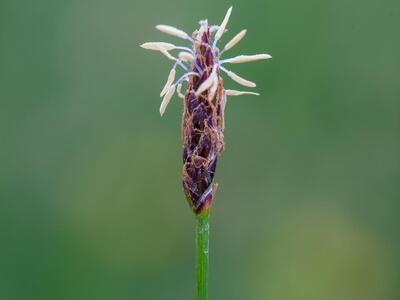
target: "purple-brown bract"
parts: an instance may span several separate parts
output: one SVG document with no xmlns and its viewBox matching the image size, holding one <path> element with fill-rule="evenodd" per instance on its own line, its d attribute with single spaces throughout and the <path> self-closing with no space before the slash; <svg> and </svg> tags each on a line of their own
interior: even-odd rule
<svg viewBox="0 0 400 300">
<path fill-rule="evenodd" d="M 221 61 L 221 54 L 230 49 L 244 37 L 246 30 L 240 32 L 228 42 L 222 50 L 217 47 L 217 43 L 226 29 L 227 23 L 231 14 L 232 8 L 229 9 L 221 25 L 209 26 L 207 20 L 200 21 L 200 28 L 190 36 L 183 31 L 169 25 L 157 25 L 157 29 L 163 32 L 186 40 L 191 43 L 191 48 L 178 46 L 169 43 L 159 42 L 146 43 L 140 46 L 146 49 L 159 51 L 175 62 L 169 74 L 168 79 L 160 95 L 164 97 L 159 110 L 162 116 L 175 91 L 184 99 L 184 108 L 182 120 L 183 158 L 183 169 L 182 173 L 183 187 L 188 203 L 196 214 L 209 213 L 217 188 L 217 184 L 213 182 L 218 158 L 224 150 L 224 113 L 227 96 L 236 96 L 244 94 L 259 95 L 255 93 L 224 89 L 221 71 L 225 72 L 232 80 L 246 87 L 256 87 L 254 83 L 239 76 L 223 67 L 227 63 L 240 63 L 271 58 L 269 54 L 242 55 Z M 175 82 L 176 67 L 180 67 L 186 72 Z M 177 57 L 170 54 L 170 50 L 182 50 Z M 187 88 L 184 96 L 181 92 L 183 82 L 187 82 Z"/>
</svg>

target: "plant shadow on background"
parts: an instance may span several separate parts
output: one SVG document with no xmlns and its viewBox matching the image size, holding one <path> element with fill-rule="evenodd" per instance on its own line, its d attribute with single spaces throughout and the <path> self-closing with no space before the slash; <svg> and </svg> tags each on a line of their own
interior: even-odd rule
<svg viewBox="0 0 400 300">
<path fill-rule="evenodd" d="M 174 97 L 163 118 L 159 117 L 159 88 L 165 81 L 170 62 L 159 55 L 146 52 L 138 46 L 146 40 L 168 40 L 152 26 L 162 23 L 173 24 L 189 32 L 197 29 L 193 21 L 207 17 L 211 23 L 218 23 L 230 2 L 203 1 L 201 5 L 193 1 L 58 1 L 41 0 L 32 2 L 3 1 L 0 5 L 0 159 L 0 299 L 191 299 L 194 288 L 194 220 L 182 194 L 180 125 L 182 102 Z M 222 185 L 214 202 L 211 240 L 210 299 L 398 299 L 400 272 L 399 206 L 400 152 L 399 128 L 400 62 L 399 18 L 400 3 L 396 1 L 272 1 L 251 0 L 232 3 L 235 9 L 224 42 L 245 27 L 249 35 L 230 54 L 268 52 L 275 58 L 266 64 L 235 65 L 232 70 L 258 83 L 259 97 L 245 96 L 228 100 L 226 111 L 226 150 L 218 168 L 217 181 Z M 237 89 L 236 84 L 227 81 L 228 88 Z"/>
</svg>

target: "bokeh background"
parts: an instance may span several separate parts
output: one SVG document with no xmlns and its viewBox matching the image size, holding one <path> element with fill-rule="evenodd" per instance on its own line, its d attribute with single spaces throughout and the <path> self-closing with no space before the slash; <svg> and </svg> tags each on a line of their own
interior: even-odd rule
<svg viewBox="0 0 400 300">
<path fill-rule="evenodd" d="M 138 44 L 149 41 L 181 42 L 154 30 L 155 24 L 171 24 L 190 32 L 196 29 L 198 20 L 208 18 L 211 23 L 220 23 L 228 7 L 233 3 L 234 9 L 223 43 L 240 30 L 247 27 L 248 35 L 229 55 L 266 52 L 274 55 L 271 61 L 232 66 L 232 70 L 257 83 L 261 97 L 244 96 L 229 99 L 226 112 L 226 151 L 219 164 L 217 180 L 220 184 L 212 215 L 210 286 L 210 299 L 357 300 L 400 299 L 400 55 L 400 2 L 396 0 L 279 1 L 273 0 L 214 1 L 60 0 L 16 1 L 0 0 L 0 300 L 73 299 L 194 299 L 194 218 L 183 197 L 180 174 L 181 168 L 180 121 L 183 103 L 175 96 L 162 119 L 159 115 L 159 94 L 172 64 L 160 54 L 140 49 Z M 236 84 L 226 79 L 226 87 L 238 89 Z"/>
</svg>

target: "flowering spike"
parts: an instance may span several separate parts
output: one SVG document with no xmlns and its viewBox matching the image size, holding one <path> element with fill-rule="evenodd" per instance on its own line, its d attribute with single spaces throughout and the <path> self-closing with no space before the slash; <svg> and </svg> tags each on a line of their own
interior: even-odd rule
<svg viewBox="0 0 400 300">
<path fill-rule="evenodd" d="M 232 10 L 232 5 L 228 10 L 223 21 L 220 26 L 216 33 L 214 38 L 215 42 L 219 40 L 223 34 L 225 30 L 227 24 L 229 20 Z"/>
<path fill-rule="evenodd" d="M 159 25 L 155 27 L 162 32 L 188 40 L 193 44 L 190 48 L 184 47 L 162 42 L 145 43 L 141 46 L 146 49 L 159 51 L 171 60 L 175 61 L 175 65 L 170 72 L 166 83 L 160 95 L 163 99 L 160 108 L 160 114 L 163 115 L 175 92 L 184 100 L 182 123 L 183 160 L 182 177 L 183 189 L 190 207 L 197 215 L 207 215 L 212 205 L 217 188 L 214 178 L 217 162 L 224 149 L 224 114 L 227 96 L 237 96 L 246 94 L 253 95 L 259 95 L 253 92 L 230 90 L 225 90 L 221 74 L 221 70 L 227 74 L 234 81 L 244 86 L 255 88 L 256 84 L 241 77 L 223 67 L 223 63 L 239 63 L 271 58 L 268 54 L 242 55 L 224 60 L 220 58 L 222 54 L 236 45 L 246 35 L 246 30 L 241 31 L 229 41 L 221 51 L 215 45 L 226 30 L 226 27 L 232 11 L 230 6 L 220 26 L 209 26 L 207 20 L 200 21 L 200 28 L 193 33 L 192 37 L 181 30 L 168 25 Z M 174 82 L 177 73 L 176 68 L 179 64 L 186 72 Z M 174 56 L 168 51 L 179 50 L 178 58 Z M 187 80 L 186 91 L 182 92 L 182 83 Z"/>
<path fill-rule="evenodd" d="M 156 28 L 157 29 L 160 31 L 170 35 L 178 37 L 184 39 L 191 39 L 187 33 L 183 31 L 172 26 L 166 25 L 157 25 Z"/>
</svg>

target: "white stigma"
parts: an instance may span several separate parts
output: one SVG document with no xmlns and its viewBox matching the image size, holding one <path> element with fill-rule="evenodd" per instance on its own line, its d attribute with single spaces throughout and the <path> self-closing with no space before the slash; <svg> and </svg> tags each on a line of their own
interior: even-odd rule
<svg viewBox="0 0 400 300">
<path fill-rule="evenodd" d="M 166 25 L 157 25 L 156 28 L 160 31 L 170 35 L 178 37 L 184 39 L 191 39 L 189 35 L 185 32 L 172 26 Z"/>
</svg>

